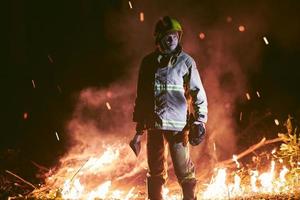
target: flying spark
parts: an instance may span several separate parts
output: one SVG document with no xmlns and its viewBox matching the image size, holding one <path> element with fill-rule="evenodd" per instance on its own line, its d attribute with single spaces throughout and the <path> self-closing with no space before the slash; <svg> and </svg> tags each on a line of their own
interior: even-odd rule
<svg viewBox="0 0 300 200">
<path fill-rule="evenodd" d="M 249 93 L 246 93 L 246 96 L 249 101 L 251 98 Z"/>
<path fill-rule="evenodd" d="M 132 6 L 131 1 L 128 1 L 130 9 L 132 9 Z"/>
<path fill-rule="evenodd" d="M 24 112 L 23 117 L 25 120 L 28 119 L 28 113 L 26 112 Z"/>
<path fill-rule="evenodd" d="M 51 54 L 48 54 L 48 58 L 51 63 L 53 63 L 53 60 L 51 56 L 49 55 Z"/>
<path fill-rule="evenodd" d="M 216 151 L 216 145 L 214 141 L 213 146 L 214 151 Z"/>
<path fill-rule="evenodd" d="M 55 134 L 58 141 L 60 141 L 59 135 L 58 134 L 56 130 Z"/>
<path fill-rule="evenodd" d="M 57 87 L 57 88 L 60 93 L 62 93 L 62 89 L 61 88 L 58 84 Z"/>
<path fill-rule="evenodd" d="M 144 13 L 142 12 L 140 12 L 140 21 L 143 22 L 144 20 Z"/>
<path fill-rule="evenodd" d="M 110 106 L 109 102 L 106 102 L 107 109 L 110 110 L 111 110 L 111 106 Z"/>
<path fill-rule="evenodd" d="M 202 32 L 199 34 L 199 38 L 202 40 L 205 38 L 205 34 Z"/>
<path fill-rule="evenodd" d="M 266 37 L 263 37 L 263 39 L 266 45 L 270 44 L 269 43 Z"/>
<path fill-rule="evenodd" d="M 279 120 L 278 119 L 274 119 L 275 124 L 278 126 L 279 124 Z"/>
<path fill-rule="evenodd" d="M 245 26 L 241 25 L 238 27 L 238 28 L 240 32 L 244 32 L 245 30 Z"/>
<path fill-rule="evenodd" d="M 33 88 L 36 88 L 35 81 L 33 79 L 32 82 Z"/>
<path fill-rule="evenodd" d="M 256 93 L 259 99 L 261 97 L 259 92 L 257 90 Z"/>
<path fill-rule="evenodd" d="M 232 22 L 232 17 L 228 16 L 226 19 L 226 20 L 228 23 Z"/>
<path fill-rule="evenodd" d="M 241 122 L 242 120 L 242 118 L 243 114 L 244 113 L 240 112 L 240 117 L 239 118 Z"/>
</svg>

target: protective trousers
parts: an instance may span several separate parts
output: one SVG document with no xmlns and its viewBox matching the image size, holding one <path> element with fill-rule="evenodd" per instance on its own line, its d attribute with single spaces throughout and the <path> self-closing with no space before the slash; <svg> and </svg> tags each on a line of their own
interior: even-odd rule
<svg viewBox="0 0 300 200">
<path fill-rule="evenodd" d="M 175 173 L 180 184 L 182 188 L 184 200 L 195 200 L 196 198 L 195 194 L 196 184 L 195 172 L 194 165 L 190 158 L 188 145 L 183 145 L 183 137 L 182 133 L 175 131 L 153 130 L 148 130 L 147 139 L 147 153 L 149 170 L 148 175 L 147 181 L 148 189 L 148 199 L 153 200 L 162 200 L 162 186 L 166 183 L 167 177 L 167 162 L 168 146 L 171 157 Z"/>
</svg>

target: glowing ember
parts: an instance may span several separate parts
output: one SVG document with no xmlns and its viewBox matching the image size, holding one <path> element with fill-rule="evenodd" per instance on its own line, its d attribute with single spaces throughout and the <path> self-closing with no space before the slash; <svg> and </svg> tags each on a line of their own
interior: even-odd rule
<svg viewBox="0 0 300 200">
<path fill-rule="evenodd" d="M 205 38 L 205 34 L 202 32 L 199 34 L 199 38 L 202 40 Z"/>
<path fill-rule="evenodd" d="M 106 106 L 108 110 L 111 110 L 111 106 L 110 106 L 109 102 L 106 102 Z"/>
<path fill-rule="evenodd" d="M 144 20 L 144 13 L 142 12 L 140 12 L 140 21 L 143 22 Z"/>
<path fill-rule="evenodd" d="M 263 37 L 263 39 L 266 45 L 270 44 L 269 43 L 266 37 Z"/>
<path fill-rule="evenodd" d="M 241 25 L 238 27 L 238 29 L 240 32 L 244 32 L 245 30 L 245 26 Z"/>
<path fill-rule="evenodd" d="M 274 119 L 275 124 L 278 126 L 280 124 L 278 119 Z"/>
<path fill-rule="evenodd" d="M 35 81 L 33 79 L 32 82 L 33 88 L 36 88 Z"/>
</svg>

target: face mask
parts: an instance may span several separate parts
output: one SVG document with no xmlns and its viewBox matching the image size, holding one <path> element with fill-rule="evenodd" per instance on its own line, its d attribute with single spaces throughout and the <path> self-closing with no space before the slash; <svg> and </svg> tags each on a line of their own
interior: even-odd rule
<svg viewBox="0 0 300 200">
<path fill-rule="evenodd" d="M 179 36 L 177 32 L 171 32 L 167 34 L 161 39 L 160 44 L 160 46 L 161 50 L 165 53 L 170 53 L 174 51 L 178 45 L 179 41 L 178 42 Z"/>
</svg>

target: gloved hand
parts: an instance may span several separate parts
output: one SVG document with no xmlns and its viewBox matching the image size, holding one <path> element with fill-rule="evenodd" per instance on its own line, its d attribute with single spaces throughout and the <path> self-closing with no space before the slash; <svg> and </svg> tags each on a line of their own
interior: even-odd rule
<svg viewBox="0 0 300 200">
<path fill-rule="evenodd" d="M 192 146 L 195 146 L 200 144 L 204 139 L 206 131 L 205 126 L 206 125 L 202 122 L 194 122 L 191 126 L 189 133 L 189 141 Z"/>
</svg>

